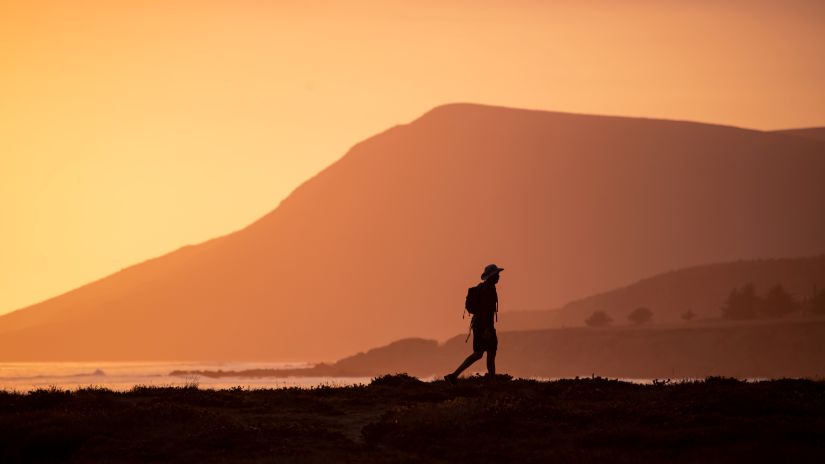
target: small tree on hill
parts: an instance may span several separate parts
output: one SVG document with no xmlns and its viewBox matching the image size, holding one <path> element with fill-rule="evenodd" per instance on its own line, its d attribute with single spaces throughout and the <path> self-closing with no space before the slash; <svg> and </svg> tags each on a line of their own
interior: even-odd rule
<svg viewBox="0 0 825 464">
<path fill-rule="evenodd" d="M 649 308 L 645 307 L 638 307 L 631 312 L 628 316 L 628 320 L 637 325 L 648 323 L 652 319 L 653 313 Z"/>
<path fill-rule="evenodd" d="M 688 322 L 696 318 L 696 314 L 690 309 L 687 310 L 687 311 L 681 314 L 681 318 L 685 321 Z"/>
<path fill-rule="evenodd" d="M 592 315 L 585 320 L 586 325 L 590 327 L 603 327 L 608 325 L 612 323 L 612 319 L 603 311 L 595 311 Z"/>
<path fill-rule="evenodd" d="M 814 294 L 809 302 L 809 307 L 812 314 L 820 316 L 825 316 L 825 289 L 815 289 Z"/>
<path fill-rule="evenodd" d="M 800 309 L 800 305 L 798 301 L 780 285 L 775 285 L 766 294 L 762 303 L 762 314 L 767 317 L 771 317 L 775 318 L 782 317 L 788 314 L 796 311 Z"/>
<path fill-rule="evenodd" d="M 722 308 L 722 318 L 729 319 L 739 320 L 756 318 L 759 314 L 761 304 L 761 300 L 756 294 L 754 286 L 749 283 L 744 286 L 740 289 L 734 289 L 726 300 Z"/>
</svg>

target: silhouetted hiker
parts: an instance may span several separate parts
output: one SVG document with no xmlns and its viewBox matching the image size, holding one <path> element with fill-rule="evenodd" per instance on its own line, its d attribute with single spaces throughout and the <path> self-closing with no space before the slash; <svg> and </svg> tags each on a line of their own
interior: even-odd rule
<svg viewBox="0 0 825 464">
<path fill-rule="evenodd" d="M 471 330 L 473 337 L 473 353 L 465 359 L 463 363 L 452 373 L 445 376 L 445 380 L 451 383 L 455 381 L 461 373 L 476 361 L 482 358 L 484 353 L 487 352 L 487 368 L 489 376 L 495 376 L 495 360 L 498 342 L 494 324 L 497 319 L 498 301 L 496 286 L 499 280 L 499 274 L 503 269 L 494 264 L 486 266 L 481 276 L 482 282 L 476 286 L 469 288 L 465 303 L 465 307 L 472 316 L 471 323 Z"/>
</svg>

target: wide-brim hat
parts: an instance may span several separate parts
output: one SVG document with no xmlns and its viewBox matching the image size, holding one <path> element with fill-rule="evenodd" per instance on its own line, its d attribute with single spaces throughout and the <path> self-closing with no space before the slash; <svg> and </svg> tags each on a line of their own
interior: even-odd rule
<svg viewBox="0 0 825 464">
<path fill-rule="evenodd" d="M 486 266 L 480 278 L 484 281 L 504 270 L 503 268 L 499 268 L 496 264 L 491 264 Z"/>
</svg>

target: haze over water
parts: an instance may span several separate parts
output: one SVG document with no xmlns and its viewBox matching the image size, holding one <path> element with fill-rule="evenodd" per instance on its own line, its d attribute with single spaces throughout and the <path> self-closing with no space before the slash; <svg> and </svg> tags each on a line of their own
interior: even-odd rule
<svg viewBox="0 0 825 464">
<path fill-rule="evenodd" d="M 27 392 L 40 389 L 57 388 L 63 390 L 73 390 L 92 387 L 121 391 L 128 391 L 138 386 L 181 387 L 194 385 L 202 389 L 227 389 L 237 387 L 248 389 L 296 388 L 312 388 L 324 386 L 337 386 L 366 385 L 372 381 L 371 377 L 231 377 L 214 378 L 194 375 L 169 375 L 174 371 L 235 371 L 265 369 L 286 369 L 310 367 L 312 363 L 236 362 L 146 362 L 36 362 L 0 363 L 0 390 Z M 641 378 L 621 378 L 617 380 L 640 384 L 650 384 L 657 379 Z M 535 380 L 550 381 L 560 379 L 555 377 L 531 377 Z M 468 374 L 480 374 L 481 365 L 471 368 Z M 424 381 L 438 380 L 432 377 L 423 377 Z M 687 378 L 678 380 L 695 380 Z"/>
<path fill-rule="evenodd" d="M 136 386 L 173 386 L 178 387 L 195 384 L 200 388 L 217 389 L 229 388 L 238 386 L 251 389 L 264 388 L 281 388 L 296 387 L 307 388 L 327 385 L 340 386 L 369 383 L 371 379 L 367 377 L 306 377 L 270 378 L 234 377 L 213 378 L 198 376 L 170 376 L 171 372 L 177 370 L 237 371 L 249 369 L 279 369 L 307 367 L 309 363 L 187 362 L 31 362 L 29 363 L 0 363 L 0 390 L 29 391 L 44 388 L 54 387 L 71 390 L 90 387 L 100 387 L 118 391 L 127 391 Z"/>
</svg>

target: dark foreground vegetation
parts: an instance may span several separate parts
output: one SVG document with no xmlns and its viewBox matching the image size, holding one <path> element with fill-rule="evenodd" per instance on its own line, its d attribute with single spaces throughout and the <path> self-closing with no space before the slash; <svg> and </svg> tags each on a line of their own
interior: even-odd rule
<svg viewBox="0 0 825 464">
<path fill-rule="evenodd" d="M 136 388 L 126 393 L 93 388 L 75 391 L 41 390 L 25 394 L 0 392 L 0 462 L 324 462 L 460 462 L 483 463 L 522 462 L 825 462 L 825 381 L 781 380 L 747 383 L 722 377 L 687 383 L 661 383 L 645 386 L 598 378 L 575 379 L 544 382 L 498 377 L 492 380 L 479 377 L 460 380 L 455 386 L 441 381 L 426 383 L 405 375 L 378 377 L 369 386 L 266 390 L 203 390 L 196 388 Z"/>
</svg>

